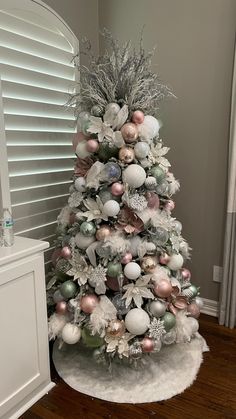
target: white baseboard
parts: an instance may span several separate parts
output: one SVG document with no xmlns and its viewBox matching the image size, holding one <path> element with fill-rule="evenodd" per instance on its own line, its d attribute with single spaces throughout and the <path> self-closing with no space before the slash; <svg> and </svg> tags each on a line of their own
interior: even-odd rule
<svg viewBox="0 0 236 419">
<path fill-rule="evenodd" d="M 218 309 L 219 303 L 216 301 L 204 298 L 202 298 L 204 305 L 202 309 L 201 308 L 201 313 L 203 313 L 211 316 L 218 317 Z"/>
</svg>

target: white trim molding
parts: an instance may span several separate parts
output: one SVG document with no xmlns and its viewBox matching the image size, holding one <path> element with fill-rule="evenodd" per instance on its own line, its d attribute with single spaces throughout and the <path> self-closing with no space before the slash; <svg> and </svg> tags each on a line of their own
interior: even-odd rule
<svg viewBox="0 0 236 419">
<path fill-rule="evenodd" d="M 204 305 L 201 311 L 201 313 L 203 313 L 214 317 L 218 317 L 218 309 L 219 303 L 216 301 L 204 298 L 202 298 Z"/>
</svg>

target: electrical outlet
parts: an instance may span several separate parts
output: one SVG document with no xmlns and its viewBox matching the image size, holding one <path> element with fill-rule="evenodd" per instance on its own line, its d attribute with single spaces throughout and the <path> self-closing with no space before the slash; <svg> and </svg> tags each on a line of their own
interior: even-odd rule
<svg viewBox="0 0 236 419">
<path fill-rule="evenodd" d="M 218 266 L 214 265 L 213 268 L 213 281 L 218 283 L 222 282 L 223 268 L 220 266 Z"/>
</svg>

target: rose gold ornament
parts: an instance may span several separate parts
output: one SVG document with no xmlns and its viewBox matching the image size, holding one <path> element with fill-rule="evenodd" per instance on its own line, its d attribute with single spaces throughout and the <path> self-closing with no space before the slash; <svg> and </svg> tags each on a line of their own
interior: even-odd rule
<svg viewBox="0 0 236 419">
<path fill-rule="evenodd" d="M 61 256 L 65 259 L 70 259 L 72 257 L 71 250 L 69 246 L 64 246 L 61 251 Z"/>
<path fill-rule="evenodd" d="M 58 260 L 61 256 L 61 254 L 62 248 L 56 248 L 53 253 L 52 256 L 52 263 L 55 268 L 56 265 Z"/>
<path fill-rule="evenodd" d="M 112 336 L 116 337 L 120 337 L 124 335 L 126 328 L 125 329 L 125 324 L 123 320 L 121 321 L 117 319 L 111 321 L 110 322 L 106 330 L 106 334 Z"/>
<path fill-rule="evenodd" d="M 80 307 L 82 311 L 88 314 L 91 314 L 97 305 L 99 301 L 98 297 L 94 294 L 87 294 L 82 297 L 80 301 Z"/>
<path fill-rule="evenodd" d="M 67 303 L 64 301 L 59 301 L 61 302 L 57 302 L 56 307 L 56 313 L 59 314 L 63 315 L 66 314 L 67 310 Z"/>
<path fill-rule="evenodd" d="M 127 164 L 131 163 L 134 159 L 134 150 L 132 148 L 124 146 L 119 151 L 119 159 L 123 162 Z"/>
<path fill-rule="evenodd" d="M 141 262 L 141 267 L 144 272 L 148 272 L 149 273 L 153 272 L 156 267 L 158 263 L 158 260 L 156 256 L 144 256 Z"/>
<path fill-rule="evenodd" d="M 97 150 L 98 152 L 99 146 L 98 142 L 94 139 L 89 139 L 87 142 L 86 147 L 87 151 L 93 153 L 95 153 Z"/>
<path fill-rule="evenodd" d="M 124 185 L 122 183 L 116 182 L 114 183 L 113 183 L 111 187 L 111 191 L 112 195 L 117 196 L 121 196 L 124 192 Z"/>
<path fill-rule="evenodd" d="M 193 302 L 188 305 L 187 310 L 190 316 L 195 318 L 198 319 L 200 315 L 200 309 L 196 303 Z"/>
<path fill-rule="evenodd" d="M 159 198 L 157 194 L 153 192 L 147 192 L 146 195 L 145 194 L 148 203 L 148 207 L 154 209 L 155 209 L 159 208 L 160 204 Z"/>
<path fill-rule="evenodd" d="M 173 211 L 175 207 L 175 202 L 172 200 L 168 200 L 165 204 L 165 209 L 169 211 Z"/>
<path fill-rule="evenodd" d="M 191 277 L 191 272 L 186 268 L 182 268 L 181 271 L 181 275 L 184 281 L 190 281 Z"/>
<path fill-rule="evenodd" d="M 101 225 L 101 227 L 97 230 L 96 234 L 96 238 L 98 241 L 102 241 L 103 240 L 109 236 L 110 236 L 111 232 L 111 228 L 107 225 Z"/>
<path fill-rule="evenodd" d="M 126 264 L 132 261 L 132 256 L 131 252 L 128 252 L 122 257 L 121 262 L 122 264 Z"/>
<path fill-rule="evenodd" d="M 121 129 L 121 133 L 123 138 L 126 143 L 131 143 L 137 140 L 138 136 L 138 130 L 137 126 L 133 123 L 127 123 L 123 125 Z"/>
<path fill-rule="evenodd" d="M 152 338 L 148 337 L 144 337 L 144 338 L 141 342 L 142 351 L 145 352 L 153 352 L 154 350 L 154 340 Z"/>
<path fill-rule="evenodd" d="M 142 124 L 144 120 L 144 113 L 140 110 L 136 110 L 132 115 L 132 122 L 136 124 Z"/>
<path fill-rule="evenodd" d="M 169 297 L 171 294 L 173 289 L 171 284 L 169 280 L 165 279 L 160 279 L 160 280 L 154 283 L 154 287 L 153 290 L 154 294 L 158 296 L 158 297 L 165 298 Z"/>
<path fill-rule="evenodd" d="M 167 253 L 163 253 L 165 254 L 160 255 L 159 260 L 160 263 L 164 265 L 168 264 L 169 260 L 170 262 L 170 257 Z"/>
</svg>

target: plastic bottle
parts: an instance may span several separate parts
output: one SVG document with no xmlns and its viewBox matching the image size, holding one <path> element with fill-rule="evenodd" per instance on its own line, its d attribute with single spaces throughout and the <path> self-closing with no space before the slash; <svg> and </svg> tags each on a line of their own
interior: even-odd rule
<svg viewBox="0 0 236 419">
<path fill-rule="evenodd" d="M 3 208 L 2 230 L 2 238 L 3 246 L 8 247 L 13 245 L 14 243 L 13 221 L 12 215 L 9 209 L 7 208 Z"/>
</svg>

